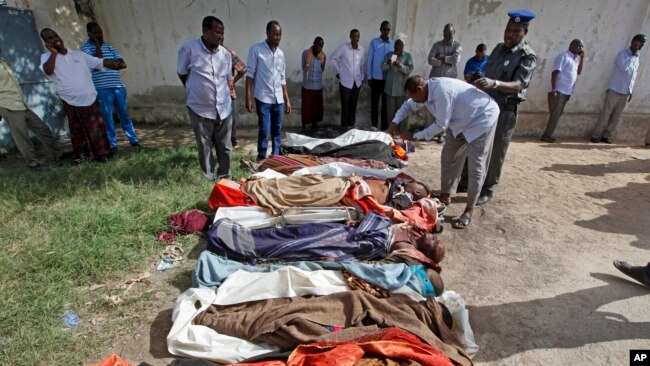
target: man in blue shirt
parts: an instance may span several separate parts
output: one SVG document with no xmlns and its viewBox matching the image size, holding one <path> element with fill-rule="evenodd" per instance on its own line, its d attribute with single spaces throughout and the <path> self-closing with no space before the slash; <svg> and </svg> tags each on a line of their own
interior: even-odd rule
<svg viewBox="0 0 650 366">
<path fill-rule="evenodd" d="M 282 119 L 284 113 L 290 114 L 292 109 L 287 90 L 285 74 L 286 66 L 284 53 L 279 47 L 282 35 L 282 30 L 279 22 L 273 20 L 267 23 L 266 32 L 267 37 L 265 41 L 257 43 L 250 47 L 247 60 L 246 83 L 246 108 L 249 113 L 256 109 L 258 116 L 258 136 L 257 161 L 265 160 L 267 156 L 269 132 L 272 138 L 272 155 L 280 155 Z"/>
<path fill-rule="evenodd" d="M 464 79 L 468 82 L 473 84 L 474 81 L 480 78 L 485 76 L 484 68 L 490 56 L 486 54 L 487 50 L 487 46 L 484 44 L 479 44 L 476 48 L 475 52 L 475 56 L 471 57 L 466 63 L 464 71 Z"/>
<path fill-rule="evenodd" d="M 388 126 L 388 121 L 386 101 L 386 97 L 383 92 L 385 87 L 385 74 L 382 70 L 382 65 L 384 61 L 384 57 L 389 53 L 394 51 L 394 40 L 389 38 L 391 27 L 389 22 L 385 20 L 381 23 L 380 30 L 380 36 L 371 40 L 368 51 L 366 71 L 368 83 L 371 89 L 371 122 L 373 127 L 377 127 L 378 123 L 378 105 L 380 97 L 382 101 L 381 112 L 381 130 L 385 130 Z"/>
<path fill-rule="evenodd" d="M 133 124 L 128 112 L 127 95 L 127 91 L 124 84 L 121 79 L 119 71 L 109 69 L 92 71 L 92 80 L 97 92 L 97 97 L 99 101 L 104 122 L 104 126 L 110 145 L 111 151 L 116 151 L 118 147 L 116 130 L 113 118 L 113 107 L 115 106 L 119 117 L 120 125 L 131 145 L 135 147 L 140 146 Z M 112 45 L 104 42 L 102 28 L 95 22 L 89 22 L 86 27 L 89 39 L 80 45 L 80 50 L 85 53 L 98 58 L 102 58 L 108 60 L 119 60 L 123 61 L 123 58 Z"/>
</svg>

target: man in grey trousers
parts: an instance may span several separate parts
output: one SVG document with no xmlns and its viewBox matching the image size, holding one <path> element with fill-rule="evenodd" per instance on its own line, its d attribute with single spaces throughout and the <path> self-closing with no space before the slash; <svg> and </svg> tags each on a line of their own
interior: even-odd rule
<svg viewBox="0 0 650 366">
<path fill-rule="evenodd" d="M 427 80 L 417 75 L 407 78 L 405 88 L 406 94 L 409 98 L 396 113 L 387 131 L 394 135 L 398 130 L 398 124 L 410 114 L 424 107 L 435 117 L 435 122 L 425 129 L 414 134 L 402 133 L 402 137 L 407 140 L 418 139 L 431 140 L 439 133 L 448 128 L 451 134 L 443 146 L 441 157 L 441 190 L 440 201 L 445 204 L 449 204 L 451 195 L 457 188 L 461 175 L 466 158 L 468 162 L 468 191 L 465 211 L 454 224 L 454 228 L 465 229 L 469 224 L 487 172 L 500 107 L 488 94 L 462 80 L 440 77 Z"/>
<path fill-rule="evenodd" d="M 210 181 L 226 178 L 230 178 L 230 170 L 232 146 L 231 138 L 232 124 L 232 101 L 228 82 L 232 82 L 232 62 L 231 53 L 222 46 L 224 31 L 224 25 L 217 17 L 208 16 L 203 19 L 202 26 L 203 36 L 185 43 L 179 49 L 177 71 L 180 79 L 186 89 L 187 99 L 186 103 L 196 139 L 198 151 L 198 158 L 203 175 Z M 216 178 L 214 175 L 215 163 L 212 151 L 213 145 L 216 149 L 218 164 Z"/>
<path fill-rule="evenodd" d="M 610 144 L 613 143 L 611 137 L 627 104 L 632 98 L 632 93 L 639 66 L 640 51 L 646 41 L 647 37 L 643 34 L 638 34 L 633 37 L 630 47 L 624 49 L 619 52 L 615 61 L 614 73 L 613 73 L 606 93 L 605 104 L 600 116 L 599 120 L 592 134 L 591 141 L 595 143 L 602 142 Z"/>
</svg>

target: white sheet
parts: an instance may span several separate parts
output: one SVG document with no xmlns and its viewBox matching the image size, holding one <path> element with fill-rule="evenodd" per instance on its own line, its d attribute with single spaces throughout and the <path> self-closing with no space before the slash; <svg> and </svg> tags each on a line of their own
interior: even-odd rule
<svg viewBox="0 0 650 366">
<path fill-rule="evenodd" d="M 393 139 L 389 134 L 379 131 L 375 132 L 356 129 L 352 129 L 333 139 L 320 139 L 294 133 L 286 133 L 287 146 L 301 146 L 312 150 L 316 146 L 327 142 L 331 142 L 339 146 L 347 146 L 356 143 L 371 140 L 375 140 L 383 142 L 388 145 L 393 143 Z"/>
<path fill-rule="evenodd" d="M 226 207 L 218 208 L 214 217 L 214 221 L 224 218 L 229 218 L 245 227 L 254 229 L 278 226 L 285 224 L 299 224 L 310 223 L 333 222 L 344 222 L 351 218 L 358 219 L 357 213 L 353 208 L 339 207 L 316 207 L 302 208 L 301 210 L 293 209 L 287 209 L 286 214 L 276 217 L 272 216 L 265 212 L 261 207 Z"/>
<path fill-rule="evenodd" d="M 191 288 L 180 295 L 176 302 L 172 316 L 173 326 L 167 338 L 169 352 L 174 355 L 211 360 L 221 363 L 236 363 L 248 358 L 277 350 L 274 346 L 252 343 L 245 340 L 221 334 L 208 327 L 192 324 L 193 319 L 208 308 L 212 304 L 224 305 L 264 299 L 289 297 L 303 295 L 326 295 L 350 290 L 339 271 L 320 270 L 316 271 L 305 271 L 295 267 L 285 267 L 273 272 L 261 273 L 251 273 L 239 270 L 228 277 L 215 294 L 214 290 Z M 404 293 L 416 301 L 425 300 L 421 295 L 408 287 L 405 286 L 392 293 Z M 198 301 L 200 305 L 198 309 L 194 306 Z"/>
<path fill-rule="evenodd" d="M 353 174 L 362 177 L 373 177 L 383 179 L 393 178 L 399 175 L 400 171 L 396 169 L 378 169 L 358 167 L 347 163 L 339 162 L 336 162 L 312 167 L 306 167 L 292 173 L 292 176 L 300 176 L 308 174 L 320 174 L 339 177 L 347 177 Z"/>
</svg>

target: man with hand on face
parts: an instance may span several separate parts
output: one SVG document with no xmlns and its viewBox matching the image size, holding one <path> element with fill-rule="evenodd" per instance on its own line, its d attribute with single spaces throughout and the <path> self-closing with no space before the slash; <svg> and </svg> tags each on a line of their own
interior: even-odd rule
<svg viewBox="0 0 650 366">
<path fill-rule="evenodd" d="M 552 135 L 563 112 L 564 107 L 572 94 L 578 77 L 582 72 L 584 56 L 583 43 L 580 39 L 575 39 L 570 43 L 569 50 L 562 53 L 555 58 L 553 69 L 551 76 L 551 89 L 548 94 L 549 116 L 546 129 L 541 138 L 541 141 L 552 143 L 557 141 Z"/>
<path fill-rule="evenodd" d="M 396 112 L 402 105 L 404 101 L 404 86 L 408 77 L 412 71 L 414 66 L 412 57 L 409 53 L 404 51 L 404 45 L 403 40 L 399 39 L 395 41 L 393 52 L 389 52 L 384 58 L 382 65 L 382 69 L 386 74 L 386 78 L 384 91 L 387 102 L 387 111 L 389 118 L 393 118 Z M 400 123 L 400 131 L 404 131 L 408 130 L 408 121 Z"/>
<path fill-rule="evenodd" d="M 372 126 L 376 128 L 379 127 L 382 131 L 387 129 L 388 124 L 387 104 L 386 96 L 384 93 L 386 74 L 382 67 L 386 55 L 394 51 L 394 41 L 389 36 L 391 29 L 390 21 L 384 20 L 380 26 L 380 36 L 371 40 L 368 51 L 366 70 L 368 84 L 371 90 L 371 120 Z M 381 124 L 378 126 L 378 110 L 380 97 L 382 101 L 381 106 Z"/>
<path fill-rule="evenodd" d="M 24 99 L 20 85 L 13 72 L 4 59 L 0 57 L 0 116 L 7 122 L 16 146 L 23 157 L 29 168 L 39 170 L 43 168 L 44 163 L 36 158 L 34 146 L 29 135 L 29 130 L 42 142 L 47 151 L 47 159 L 54 162 L 58 161 L 61 153 L 49 128 L 27 105 Z"/>
<path fill-rule="evenodd" d="M 206 16 L 202 22 L 202 37 L 186 42 L 179 48 L 178 57 L 177 73 L 186 90 L 187 99 L 186 103 L 197 143 L 199 164 L 204 177 L 210 181 L 214 180 L 215 161 L 212 149 L 215 148 L 218 164 L 216 175 L 216 180 L 223 178 L 230 178 L 230 172 L 232 145 L 231 139 L 232 117 L 232 103 L 229 85 L 232 80 L 232 68 L 231 53 L 221 46 L 224 35 L 224 25 L 219 19 L 213 16 Z"/>
<path fill-rule="evenodd" d="M 266 40 L 250 47 L 247 60 L 246 83 L 246 107 L 249 113 L 255 108 L 258 116 L 258 134 L 257 157 L 258 162 L 266 159 L 268 150 L 268 138 L 270 133 L 272 140 L 272 155 L 279 155 L 281 143 L 281 133 L 283 114 L 291 114 L 292 108 L 288 95 L 285 76 L 286 66 L 284 53 L 279 47 L 282 35 L 282 30 L 278 21 L 272 20 L 266 25 Z M 255 107 L 252 107 L 254 98 Z"/>
<path fill-rule="evenodd" d="M 464 229 L 470 224 L 477 199 L 486 174 L 499 111 L 497 103 L 484 92 L 463 80 L 447 78 L 432 78 L 428 80 L 416 75 L 408 78 L 405 85 L 406 96 L 410 98 L 399 109 L 389 127 L 389 134 L 396 134 L 399 124 L 409 113 L 413 113 L 424 107 L 435 117 L 435 123 L 414 134 L 405 132 L 400 135 L 406 140 L 418 139 L 431 140 L 441 131 L 448 129 L 452 132 L 443 147 L 441 157 L 441 190 L 440 201 L 447 205 L 451 203 L 450 196 L 455 192 L 466 158 L 469 163 L 469 184 L 465 211 L 454 224 L 455 228 Z"/>
<path fill-rule="evenodd" d="M 640 62 L 640 51 L 648 38 L 643 34 L 638 34 L 633 37 L 630 47 L 624 49 L 619 52 L 615 61 L 614 73 L 612 75 L 606 94 L 605 103 L 598 122 L 592 134 L 591 141 L 595 143 L 603 142 L 610 144 L 613 143 L 611 137 L 627 104 L 632 98 L 632 94 Z"/>
<path fill-rule="evenodd" d="M 360 88 L 363 82 L 365 69 L 365 55 L 364 48 L 359 44 L 360 36 L 360 32 L 356 29 L 352 29 L 349 34 L 350 38 L 350 42 L 343 43 L 334 51 L 330 57 L 331 62 L 337 73 L 337 79 L 339 79 L 339 88 L 341 103 L 341 128 L 348 129 L 354 128 L 356 121 L 356 111 Z"/>
<path fill-rule="evenodd" d="M 92 79 L 98 94 L 98 99 L 101 107 L 104 125 L 111 148 L 114 152 L 118 148 L 117 137 L 115 125 L 113 118 L 113 106 L 117 109 L 121 127 L 131 146 L 136 147 L 140 146 L 133 124 L 128 112 L 127 95 L 127 91 L 124 84 L 121 79 L 119 71 L 110 70 L 92 70 Z M 122 57 L 113 46 L 104 41 L 103 32 L 100 26 L 95 22 L 89 22 L 86 27 L 89 39 L 80 45 L 81 51 L 92 56 L 109 60 L 124 61 Z"/>
<path fill-rule="evenodd" d="M 504 42 L 497 45 L 494 49 L 485 67 L 485 76 L 476 80 L 473 84 L 480 89 L 485 91 L 498 103 L 500 111 L 487 175 L 480 195 L 477 201 L 477 205 L 485 204 L 492 199 L 496 186 L 499 182 L 508 147 L 517 122 L 519 104 L 525 100 L 525 94 L 538 63 L 537 57 L 532 49 L 524 39 L 528 32 L 529 23 L 536 15 L 528 10 L 514 10 L 507 13 L 510 17 L 504 32 Z M 465 169 L 458 191 L 467 191 L 467 169 Z"/>
<path fill-rule="evenodd" d="M 40 68 L 52 81 L 63 103 L 69 126 L 75 161 L 79 162 L 87 158 L 93 160 L 104 161 L 109 157 L 111 152 L 104 125 L 95 87 L 92 81 L 90 69 L 97 69 L 101 70 L 105 67 L 115 70 L 119 70 L 127 67 L 123 61 L 110 60 L 94 57 L 80 51 L 67 49 L 62 40 L 56 32 L 48 28 L 44 28 L 40 34 L 48 51 L 41 56 Z"/>
</svg>

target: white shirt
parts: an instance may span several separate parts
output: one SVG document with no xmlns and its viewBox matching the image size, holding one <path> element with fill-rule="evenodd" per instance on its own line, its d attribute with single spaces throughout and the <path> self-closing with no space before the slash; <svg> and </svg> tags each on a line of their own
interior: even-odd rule
<svg viewBox="0 0 650 366">
<path fill-rule="evenodd" d="M 436 135 L 448 128 L 452 131 L 454 138 L 462 133 L 467 141 L 471 142 L 489 131 L 496 122 L 499 112 L 498 104 L 486 93 L 466 82 L 461 80 L 443 77 L 435 77 L 428 80 L 428 97 L 426 103 L 416 103 L 410 97 L 395 114 L 393 121 L 398 124 L 408 116 L 409 112 L 415 112 L 423 107 L 427 108 L 436 119 L 434 123 L 425 129 L 414 134 L 414 138 L 419 139 L 431 140 Z"/>
<path fill-rule="evenodd" d="M 210 119 L 226 119 L 231 113 L 231 105 L 230 90 L 228 86 L 228 79 L 232 77 L 232 63 L 231 54 L 224 47 L 220 46 L 213 52 L 209 51 L 202 40 L 198 38 L 184 43 L 179 50 L 178 57 L 177 74 L 188 76 L 185 85 L 187 98 L 186 105 L 194 112 L 202 117 Z"/>
<path fill-rule="evenodd" d="M 559 71 L 557 78 L 555 91 L 567 95 L 572 95 L 573 91 L 578 75 L 578 68 L 581 57 L 568 50 L 555 57 L 553 72 Z M 551 84 L 550 92 L 554 91 Z"/>
<path fill-rule="evenodd" d="M 352 89 L 355 83 L 359 88 L 363 81 L 365 70 L 365 50 L 360 44 L 356 49 L 352 48 L 351 42 L 347 42 L 342 44 L 334 51 L 330 57 L 330 61 L 339 74 L 340 84 L 349 89 Z"/>
<path fill-rule="evenodd" d="M 632 93 L 639 66 L 639 52 L 634 56 L 629 48 L 625 48 L 618 53 L 615 64 L 614 72 L 609 83 L 608 88 L 621 94 L 628 95 Z"/>
<path fill-rule="evenodd" d="M 284 103 L 282 86 L 286 85 L 285 73 L 286 69 L 285 57 L 283 51 L 277 46 L 275 51 L 271 49 L 267 42 L 263 41 L 252 46 L 249 50 L 247 61 L 247 70 L 245 75 L 254 79 L 254 97 L 263 103 L 272 104 L 280 104 Z"/>
<path fill-rule="evenodd" d="M 58 53 L 56 57 L 54 71 L 52 75 L 47 75 L 48 78 L 53 81 L 60 98 L 70 105 L 77 107 L 86 107 L 91 105 L 95 102 L 97 95 L 95 87 L 92 81 L 91 69 L 103 70 L 103 59 L 94 57 L 80 51 L 67 49 L 67 53 L 65 55 Z M 49 51 L 41 55 L 41 61 L 40 68 L 43 72 L 43 66 L 50 57 L 51 53 Z"/>
</svg>

